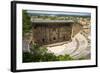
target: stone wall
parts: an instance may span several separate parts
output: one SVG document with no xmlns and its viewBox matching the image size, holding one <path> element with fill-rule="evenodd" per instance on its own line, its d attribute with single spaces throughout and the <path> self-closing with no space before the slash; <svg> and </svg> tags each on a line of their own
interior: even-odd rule
<svg viewBox="0 0 100 73">
<path fill-rule="evenodd" d="M 40 45 L 44 45 L 51 44 L 59 42 L 67 41 L 71 40 L 72 28 L 72 24 L 64 24 L 63 26 L 63 23 L 61 24 L 62 23 L 58 24 L 53 23 L 55 24 L 52 23 L 51 25 L 50 23 L 46 24 L 34 25 L 34 22 L 33 24 L 33 35 L 34 33 L 33 38 L 34 43 L 36 43 Z"/>
<path fill-rule="evenodd" d="M 73 24 L 72 33 L 72 37 L 73 37 L 83 29 L 83 26 L 79 23 L 75 23 Z"/>
</svg>

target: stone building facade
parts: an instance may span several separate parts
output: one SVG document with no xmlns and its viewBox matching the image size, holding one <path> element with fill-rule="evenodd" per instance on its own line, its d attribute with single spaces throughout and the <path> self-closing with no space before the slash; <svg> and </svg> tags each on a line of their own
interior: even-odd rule
<svg viewBox="0 0 100 73">
<path fill-rule="evenodd" d="M 32 42 L 40 45 L 46 45 L 56 43 L 67 41 L 71 41 L 72 37 L 76 34 L 77 34 L 78 31 L 79 33 L 80 28 L 79 26 L 79 29 L 77 29 L 76 33 L 75 30 L 74 31 L 73 33 L 73 28 L 74 30 L 76 28 L 72 27 L 76 25 L 75 24 L 74 22 L 69 20 L 70 21 L 62 20 L 34 20 L 33 22 L 32 20 L 32 25 L 33 37 Z"/>
</svg>

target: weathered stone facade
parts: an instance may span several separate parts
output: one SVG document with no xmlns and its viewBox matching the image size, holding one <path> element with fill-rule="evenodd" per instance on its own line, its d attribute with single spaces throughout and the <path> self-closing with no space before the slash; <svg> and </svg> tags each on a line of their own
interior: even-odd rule
<svg viewBox="0 0 100 73">
<path fill-rule="evenodd" d="M 40 45 L 45 45 L 61 42 L 66 41 L 70 41 L 72 36 L 73 21 L 69 21 L 61 20 L 57 21 L 59 20 L 51 20 L 47 21 L 33 21 L 32 23 L 33 29 L 32 27 L 33 33 L 33 41 L 32 39 L 33 43 L 36 43 Z"/>
</svg>

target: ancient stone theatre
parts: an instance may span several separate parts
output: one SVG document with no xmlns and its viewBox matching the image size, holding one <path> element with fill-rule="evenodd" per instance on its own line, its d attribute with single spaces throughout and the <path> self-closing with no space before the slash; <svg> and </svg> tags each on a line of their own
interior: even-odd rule
<svg viewBox="0 0 100 73">
<path fill-rule="evenodd" d="M 74 22 L 70 20 L 33 20 L 32 23 L 32 31 L 33 37 L 32 42 L 40 45 L 46 45 L 56 43 L 67 41 L 71 41 L 73 34 L 73 28 Z"/>
</svg>

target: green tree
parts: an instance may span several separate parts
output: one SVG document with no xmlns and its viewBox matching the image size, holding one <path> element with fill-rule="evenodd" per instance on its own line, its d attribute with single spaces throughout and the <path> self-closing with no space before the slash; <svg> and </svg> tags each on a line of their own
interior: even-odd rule
<svg viewBox="0 0 100 73">
<path fill-rule="evenodd" d="M 49 51 L 44 47 L 42 47 L 36 44 L 34 44 L 31 49 L 31 51 L 34 56 L 34 61 L 38 62 L 37 61 L 39 62 L 40 60 L 41 62 L 46 61 L 57 61 L 57 60 L 56 56 L 52 53 L 48 53 L 47 51 Z"/>
<path fill-rule="evenodd" d="M 32 51 L 29 53 L 23 53 L 23 59 L 24 57 L 23 61 L 24 60 L 23 62 L 41 62 L 54 61 L 61 61 L 74 60 L 70 55 L 61 55 L 57 56 L 53 54 L 55 53 L 48 53 L 48 50 L 44 47 L 42 47 L 36 44 L 33 44 L 30 49 Z"/>
<path fill-rule="evenodd" d="M 25 9 L 24 11 L 23 9 L 22 13 L 22 17 L 23 25 L 23 34 L 24 36 L 26 32 L 27 33 L 31 30 L 32 26 L 31 24 L 30 17 Z"/>
<path fill-rule="evenodd" d="M 29 54 L 28 52 L 26 53 L 27 52 L 23 53 L 23 59 L 24 57 L 23 62 L 38 62 L 51 61 L 58 61 L 58 59 L 53 53 L 49 53 L 47 52 L 48 50 L 44 47 L 40 47 L 39 45 L 35 44 L 31 46 L 33 47 L 30 48 L 31 52 Z"/>
<path fill-rule="evenodd" d="M 58 58 L 52 53 L 44 53 L 46 54 L 42 55 L 41 61 L 58 61 Z"/>
<path fill-rule="evenodd" d="M 59 55 L 58 57 L 59 61 L 63 61 L 70 60 L 74 60 L 70 55 L 64 54 L 66 55 Z"/>
<path fill-rule="evenodd" d="M 33 60 L 33 55 L 31 53 L 27 52 L 23 52 L 23 62 L 32 62 Z"/>
</svg>

